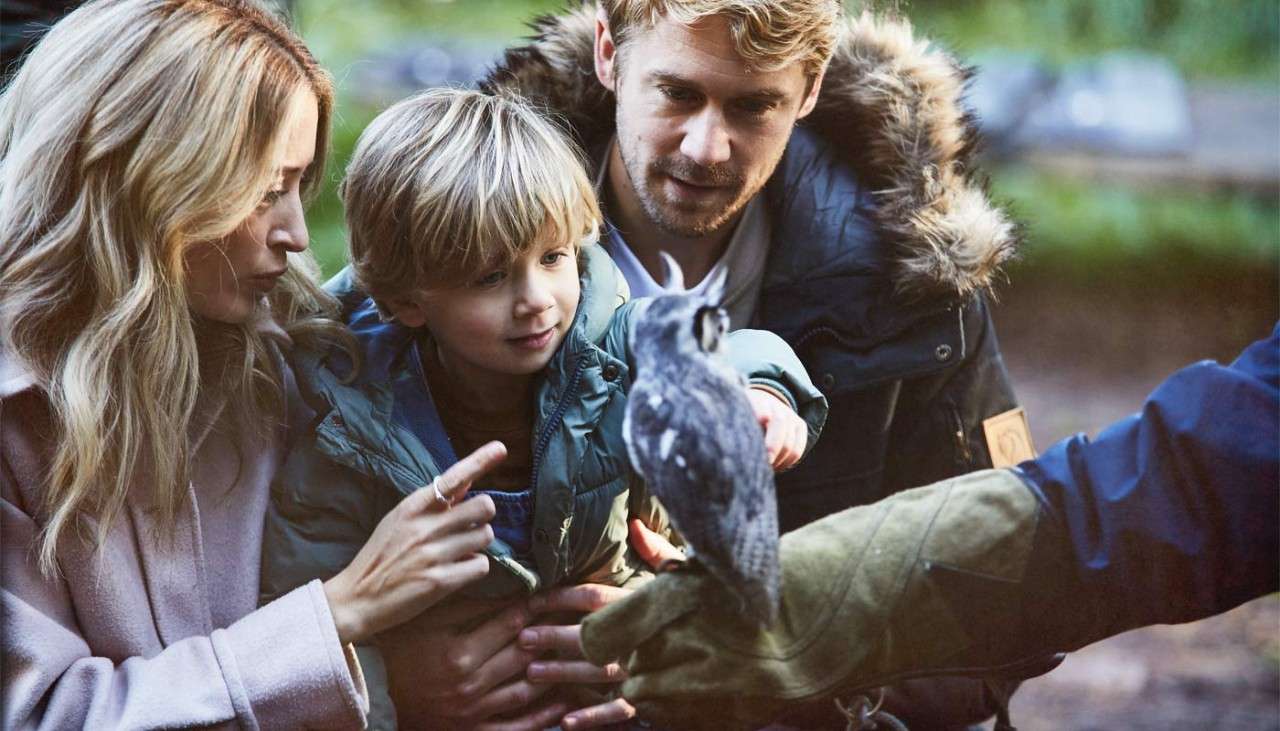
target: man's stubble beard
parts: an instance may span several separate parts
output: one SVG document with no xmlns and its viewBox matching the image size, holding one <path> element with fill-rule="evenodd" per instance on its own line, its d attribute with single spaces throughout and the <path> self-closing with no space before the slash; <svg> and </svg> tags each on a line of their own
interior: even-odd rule
<svg viewBox="0 0 1280 731">
<path fill-rule="evenodd" d="M 647 164 L 633 156 L 623 140 L 631 137 L 619 126 L 616 140 L 627 178 L 648 220 L 666 234 L 683 238 L 699 238 L 718 233 L 731 223 L 749 200 L 763 185 L 763 181 L 752 190 L 746 190 L 746 182 L 741 175 L 726 165 L 702 166 L 681 157 L 671 158 L 657 158 Z M 673 172 L 685 180 L 712 185 L 734 185 L 736 190 L 730 202 L 718 211 L 700 212 L 679 211 L 676 206 L 662 200 L 660 186 L 662 177 Z M 617 108 L 617 119 L 622 120 L 622 109 Z M 648 185 L 651 179 L 655 181 L 655 188 L 651 190 Z"/>
</svg>

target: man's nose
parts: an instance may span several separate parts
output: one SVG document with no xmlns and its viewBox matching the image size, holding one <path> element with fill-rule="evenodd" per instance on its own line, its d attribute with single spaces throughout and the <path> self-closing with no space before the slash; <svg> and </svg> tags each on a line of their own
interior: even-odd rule
<svg viewBox="0 0 1280 731">
<path fill-rule="evenodd" d="M 708 105 L 686 123 L 680 150 L 685 157 L 701 165 L 711 165 L 729 161 L 731 154 L 731 142 L 729 132 L 723 116 L 718 110 Z"/>
</svg>

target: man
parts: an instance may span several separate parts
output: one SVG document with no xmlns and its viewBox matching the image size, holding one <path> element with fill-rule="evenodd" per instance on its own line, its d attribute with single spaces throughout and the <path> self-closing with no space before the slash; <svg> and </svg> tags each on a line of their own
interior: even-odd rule
<svg viewBox="0 0 1280 731">
<path fill-rule="evenodd" d="M 604 0 L 597 7 L 539 20 L 532 44 L 511 50 L 483 84 L 490 90 L 520 93 L 546 105 L 590 154 L 610 223 L 604 243 L 626 277 L 633 296 L 653 294 L 663 278 L 658 252 L 667 250 L 680 264 L 691 289 L 724 304 L 734 325 L 777 331 L 795 348 L 832 405 L 824 436 L 804 462 L 778 480 L 780 518 L 785 532 L 852 505 L 869 503 L 906 488 L 992 465 L 983 421 L 1016 407 L 983 294 L 1016 246 L 1016 229 L 968 176 L 971 131 L 959 100 L 966 72 L 948 57 L 915 41 L 907 24 L 864 17 L 845 22 L 837 0 Z M 922 727 L 978 722 L 994 713 L 994 698 L 982 683 L 958 683 L 899 686 L 889 703 Z"/>
<path fill-rule="evenodd" d="M 763 630 L 717 608 L 730 604 L 730 595 L 704 575 L 690 571 L 665 574 L 645 588 L 586 619 L 581 642 L 597 662 L 631 656 L 624 692 L 648 717 L 678 719 L 684 724 L 723 728 L 739 723 L 760 723 L 799 702 L 866 690 L 897 677 L 962 668 L 987 672 L 1023 658 L 1073 649 L 1145 624 L 1186 622 L 1216 614 L 1280 587 L 1280 325 L 1227 366 L 1205 361 L 1176 372 L 1152 393 L 1141 411 L 1103 430 L 1093 442 L 1078 434 L 1012 470 L 987 470 L 896 495 L 876 504 L 851 509 L 784 536 L 782 548 L 784 623 Z M 821 557 L 834 551 L 850 558 L 837 566 Z"/>
<path fill-rule="evenodd" d="M 796 350 L 833 403 L 826 433 L 809 458 L 779 482 L 784 530 L 911 486 L 991 465 L 982 421 L 1016 406 L 982 294 L 1016 246 L 1015 228 L 968 177 L 970 130 L 959 101 L 965 72 L 946 56 L 913 40 L 907 25 L 864 17 L 845 24 L 835 0 L 607 0 L 597 8 L 539 20 L 533 44 L 512 50 L 484 84 L 492 90 L 517 91 L 547 105 L 591 154 L 611 225 L 604 242 L 626 276 L 633 297 L 652 294 L 663 276 L 657 252 L 666 250 L 679 262 L 692 289 L 723 300 L 736 327 L 762 327 L 782 334 Z M 732 38 L 737 25 L 759 58 L 745 58 Z M 762 20 L 753 27 L 743 16 L 749 10 Z"/>
</svg>

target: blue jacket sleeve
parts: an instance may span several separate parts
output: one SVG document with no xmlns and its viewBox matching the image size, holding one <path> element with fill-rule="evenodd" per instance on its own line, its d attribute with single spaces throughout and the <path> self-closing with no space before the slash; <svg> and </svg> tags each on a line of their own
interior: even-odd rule
<svg viewBox="0 0 1280 731">
<path fill-rule="evenodd" d="M 1175 373 L 1151 394 L 1141 412 L 1111 426 L 1092 441 L 1081 435 L 1059 442 L 1038 459 L 1021 464 L 1018 470 L 1044 505 L 1044 537 L 1057 536 L 1058 549 L 1040 551 L 1029 580 L 1053 587 L 1042 596 L 1069 601 L 1077 611 L 1075 646 L 1141 625 L 1190 621 L 1215 614 L 1280 588 L 1280 328 L 1251 346 L 1229 367 L 1205 360 Z"/>
</svg>

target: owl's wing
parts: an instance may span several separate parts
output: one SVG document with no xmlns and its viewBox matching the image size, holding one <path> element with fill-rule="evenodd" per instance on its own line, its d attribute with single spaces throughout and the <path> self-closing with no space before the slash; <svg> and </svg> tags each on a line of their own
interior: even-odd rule
<svg viewBox="0 0 1280 731">
<path fill-rule="evenodd" d="M 776 497 L 772 471 L 767 462 L 760 428 L 741 385 L 706 370 L 688 368 L 677 378 L 638 382 L 632 389 L 624 431 L 633 464 L 670 513 L 673 522 L 700 561 L 718 578 L 742 597 L 747 609 L 767 622 L 776 610 L 778 577 Z"/>
</svg>

